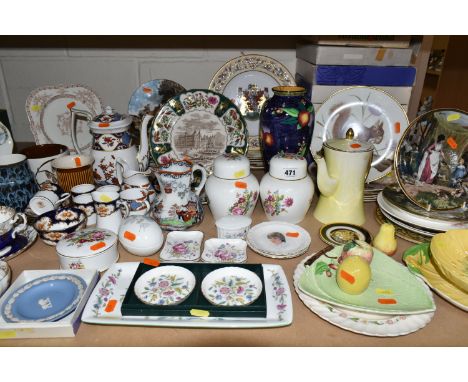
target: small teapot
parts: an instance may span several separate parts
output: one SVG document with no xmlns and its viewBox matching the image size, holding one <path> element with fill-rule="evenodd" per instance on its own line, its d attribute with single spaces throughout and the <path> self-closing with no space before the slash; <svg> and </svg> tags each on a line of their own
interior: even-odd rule
<svg viewBox="0 0 468 382">
<path fill-rule="evenodd" d="M 315 218 L 321 222 L 326 224 L 334 222 L 352 223 L 358 225 L 364 224 L 365 220 L 363 196 L 365 180 L 370 169 L 374 145 L 370 143 L 355 140 L 353 131 L 349 128 L 344 139 L 330 139 L 323 143 L 324 157 L 314 152 L 313 157 L 317 164 L 317 184 L 321 194 L 314 214 Z"/>
</svg>

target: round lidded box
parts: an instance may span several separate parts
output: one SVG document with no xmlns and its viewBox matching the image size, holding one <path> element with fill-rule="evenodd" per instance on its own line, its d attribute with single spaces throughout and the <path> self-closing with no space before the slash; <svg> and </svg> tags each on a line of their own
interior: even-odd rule
<svg viewBox="0 0 468 382">
<path fill-rule="evenodd" d="M 107 269 L 118 260 L 119 256 L 117 245 L 117 235 L 111 231 L 106 229 L 89 228 L 80 230 L 68 235 L 57 243 L 56 250 L 59 258 L 61 269 L 95 269 L 101 272 Z"/>
<path fill-rule="evenodd" d="M 252 220 L 250 217 L 241 215 L 228 215 L 216 220 L 215 224 L 217 228 L 217 232 L 218 238 L 233 239 L 245 239 L 248 231 L 251 225 Z"/>
</svg>

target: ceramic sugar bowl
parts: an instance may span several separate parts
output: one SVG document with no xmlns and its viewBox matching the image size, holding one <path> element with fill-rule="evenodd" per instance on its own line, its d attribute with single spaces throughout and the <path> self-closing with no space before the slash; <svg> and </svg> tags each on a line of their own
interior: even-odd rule
<svg viewBox="0 0 468 382">
<path fill-rule="evenodd" d="M 281 153 L 276 155 L 271 159 L 269 173 L 265 174 L 260 183 L 260 194 L 262 205 L 268 220 L 283 221 L 296 224 L 303 220 L 309 208 L 314 192 L 314 186 L 311 178 L 307 173 L 307 162 L 304 157 L 296 154 L 285 153 Z"/>
<path fill-rule="evenodd" d="M 251 216 L 256 205 L 259 193 L 259 185 L 258 181 L 254 175 L 250 173 L 250 162 L 247 157 L 237 154 L 226 153 L 217 157 L 214 161 L 213 174 L 209 176 L 205 186 L 205 190 L 209 200 L 209 206 L 213 215 L 215 220 L 227 215 L 242 215 Z"/>
</svg>

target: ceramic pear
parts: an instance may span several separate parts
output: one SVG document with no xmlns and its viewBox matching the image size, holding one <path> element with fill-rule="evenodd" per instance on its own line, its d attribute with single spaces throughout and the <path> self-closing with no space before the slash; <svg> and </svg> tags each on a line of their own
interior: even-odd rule
<svg viewBox="0 0 468 382">
<path fill-rule="evenodd" d="M 393 256 L 396 252 L 397 248 L 397 241 L 395 237 L 395 228 L 392 224 L 388 223 L 382 224 L 378 233 L 375 237 L 373 241 L 373 246 L 389 256 Z"/>
</svg>

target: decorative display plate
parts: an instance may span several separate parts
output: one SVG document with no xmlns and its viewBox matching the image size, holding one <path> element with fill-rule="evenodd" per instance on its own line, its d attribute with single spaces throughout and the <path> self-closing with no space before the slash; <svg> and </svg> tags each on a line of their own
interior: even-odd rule
<svg viewBox="0 0 468 382">
<path fill-rule="evenodd" d="M 429 247 L 429 243 L 424 243 L 412 247 L 405 251 L 402 258 L 411 272 L 425 281 L 427 285 L 443 298 L 464 311 L 468 311 L 468 294 L 448 280 L 438 271 L 433 261 Z"/>
<path fill-rule="evenodd" d="M 250 248 L 261 255 L 268 257 L 282 259 L 291 258 L 299 256 L 306 252 L 311 242 L 310 234 L 302 227 L 286 222 L 272 222 L 261 223 L 251 228 L 247 235 L 247 243 Z"/>
<path fill-rule="evenodd" d="M 353 295 L 343 292 L 339 287 L 336 280 L 336 270 L 339 265 L 337 261 L 344 247 L 338 246 L 318 257 L 306 268 L 299 281 L 299 288 L 305 293 L 321 301 L 347 309 L 369 313 L 386 314 L 417 314 L 435 311 L 435 305 L 430 291 L 424 287 L 424 283 L 409 272 L 406 267 L 374 248 L 374 256 L 370 265 L 372 273 L 370 284 L 366 290 L 358 295 Z"/>
<path fill-rule="evenodd" d="M 434 315 L 434 312 L 412 315 L 374 315 L 345 309 L 319 301 L 301 291 L 298 286 L 300 278 L 305 270 L 305 264 L 309 262 L 311 258 L 325 252 L 321 251 L 319 253 L 309 256 L 298 264 L 294 273 L 294 286 L 299 297 L 307 307 L 321 318 L 342 329 L 361 334 L 370 336 L 385 337 L 391 337 L 405 335 L 416 331 L 426 326 L 431 320 Z"/>
<path fill-rule="evenodd" d="M 263 263 L 264 285 L 266 295 L 267 313 L 265 318 L 180 317 L 158 316 L 121 316 L 121 305 L 138 266 L 138 261 L 129 263 L 117 263 L 111 266 L 104 274 L 92 293 L 83 312 L 82 321 L 91 324 L 144 326 L 210 328 L 257 328 L 286 326 L 292 324 L 293 314 L 292 301 L 287 279 L 281 266 Z"/>
<path fill-rule="evenodd" d="M 404 193 L 411 201 L 427 211 L 438 210 L 447 210 L 465 207 L 468 199 L 468 179 L 467 175 L 468 155 L 468 114 L 462 110 L 442 109 L 436 109 L 422 115 L 412 121 L 408 129 L 402 137 L 395 154 L 395 166 L 397 179 Z"/>
<path fill-rule="evenodd" d="M 80 277 L 70 274 L 55 274 L 37 278 L 23 285 L 8 295 L 1 309 L 3 319 L 7 322 L 45 322 L 56 321 L 68 315 L 75 309 L 82 297 L 87 286 L 85 281 Z"/>
<path fill-rule="evenodd" d="M 74 107 L 78 109 L 90 112 L 93 115 L 100 115 L 103 109 L 101 100 L 93 90 L 83 85 L 60 85 L 39 88 L 32 91 L 29 95 L 26 102 L 26 111 L 30 124 L 30 128 L 34 137 L 36 144 L 42 144 L 53 143 L 62 144 L 73 150 L 73 146 L 71 136 L 71 114 L 69 108 Z M 87 126 L 87 122 L 83 120 L 77 120 L 77 140 L 80 150 L 84 152 L 89 152 L 92 145 L 92 136 Z"/>
<path fill-rule="evenodd" d="M 354 240 L 359 240 L 364 241 L 370 244 L 372 242 L 372 238 L 370 234 L 367 230 L 362 227 L 346 223 L 333 223 L 322 226 L 319 232 L 320 237 L 325 243 L 336 246 L 342 245 L 349 241 Z"/>
<path fill-rule="evenodd" d="M 201 248 L 203 237 L 203 232 L 199 231 L 172 231 L 167 234 L 166 241 L 163 249 L 160 254 L 161 261 L 170 262 L 190 262 L 197 261 L 200 257 Z"/>
<path fill-rule="evenodd" d="M 163 105 L 171 98 L 184 91 L 186 89 L 176 82 L 165 79 L 154 79 L 139 86 L 133 93 L 129 101 L 128 110 L 128 114 L 138 117 L 141 119 L 147 114 L 155 116 Z"/>
<path fill-rule="evenodd" d="M 409 224 L 405 224 L 405 223 L 395 218 L 383 210 L 381 210 L 381 212 L 385 217 L 386 218 L 395 225 L 399 226 L 409 231 L 411 231 L 430 238 L 431 237 L 432 237 L 439 232 L 433 231 L 429 231 L 423 230 Z"/>
<path fill-rule="evenodd" d="M 8 261 L 24 252 L 33 245 L 38 236 L 37 232 L 32 226 L 28 226 L 25 231 L 18 235 L 17 238 L 13 244 L 11 250 L 4 254 L 5 255 L 0 256 L 0 260 L 4 261 Z"/>
<path fill-rule="evenodd" d="M 430 241 L 431 237 L 425 236 L 406 229 L 398 225 L 394 225 L 395 227 L 395 235 L 408 241 L 416 244 L 425 242 Z M 376 214 L 375 216 L 376 220 L 379 224 L 388 223 L 392 224 L 394 223 L 385 216 L 380 208 L 376 208 Z"/>
<path fill-rule="evenodd" d="M 379 89 L 368 87 L 357 86 L 344 89 L 335 93 L 326 101 L 322 105 L 316 114 L 315 124 L 310 149 L 312 153 L 321 150 L 324 141 L 334 138 L 345 138 L 346 131 L 351 127 L 354 132 L 354 138 L 374 144 L 373 160 L 366 182 L 371 182 L 383 177 L 393 169 L 393 156 L 398 143 L 403 133 L 408 126 L 408 119 L 405 112 L 401 106 L 393 97 Z"/>
<path fill-rule="evenodd" d="M 244 240 L 238 239 L 219 239 L 215 238 L 204 241 L 204 249 L 201 258 L 204 262 L 215 263 L 244 263 L 247 259 L 247 254 L 246 252 L 247 244 Z"/>
<path fill-rule="evenodd" d="M 7 127 L 2 123 L 0 121 L 0 155 L 7 155 L 12 153 L 13 151 L 14 142 L 12 138 L 11 134 Z"/>
<path fill-rule="evenodd" d="M 244 306 L 253 303 L 260 295 L 263 289 L 261 279 L 253 272 L 244 268 L 234 267 L 223 267 L 209 273 L 203 280 L 201 284 L 201 290 L 205 298 L 211 303 L 215 305 L 228 306 Z"/>
<path fill-rule="evenodd" d="M 224 152 L 229 153 L 233 152 L 244 155 L 247 151 L 248 135 L 244 120 L 238 108 L 223 95 L 205 90 L 191 90 L 180 94 L 170 99 L 160 110 L 158 114 L 151 123 L 150 134 L 150 145 L 151 153 L 155 162 L 160 164 L 168 161 L 172 158 L 181 159 L 188 157 L 195 163 L 203 165 L 207 170 L 211 171 L 214 159 Z"/>
<path fill-rule="evenodd" d="M 148 305 L 175 305 L 180 303 L 186 299 L 192 292 L 195 286 L 196 279 L 193 273 L 187 269 L 182 267 L 167 265 L 149 270 L 139 277 L 135 284 L 134 289 L 135 294 L 139 300 Z"/>
</svg>

